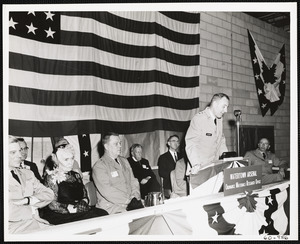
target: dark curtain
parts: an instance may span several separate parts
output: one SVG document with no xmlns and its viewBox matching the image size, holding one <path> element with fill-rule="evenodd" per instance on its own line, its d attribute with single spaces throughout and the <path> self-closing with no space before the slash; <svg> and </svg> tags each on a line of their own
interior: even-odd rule
<svg viewBox="0 0 300 244">
<path fill-rule="evenodd" d="M 274 153 L 275 152 L 274 143 L 275 143 L 274 138 L 274 126 L 256 126 L 244 125 L 240 127 L 240 152 L 241 156 L 244 156 L 247 151 L 256 149 L 259 141 L 262 138 L 268 138 L 270 142 L 271 148 L 270 146 L 270 151 Z"/>
</svg>

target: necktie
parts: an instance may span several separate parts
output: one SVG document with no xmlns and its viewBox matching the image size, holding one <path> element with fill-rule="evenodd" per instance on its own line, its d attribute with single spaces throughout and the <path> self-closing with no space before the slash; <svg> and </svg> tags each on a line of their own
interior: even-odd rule
<svg viewBox="0 0 300 244">
<path fill-rule="evenodd" d="M 11 173 L 14 178 L 21 184 L 20 180 L 17 174 L 12 170 L 11 169 Z"/>
<path fill-rule="evenodd" d="M 266 159 L 266 155 L 267 154 L 263 153 L 263 158 Z"/>
<path fill-rule="evenodd" d="M 216 126 L 217 124 L 217 119 L 215 117 L 214 122 Z"/>
<path fill-rule="evenodd" d="M 178 159 L 177 156 L 176 151 L 174 154 L 175 161 L 176 163 Z"/>
</svg>

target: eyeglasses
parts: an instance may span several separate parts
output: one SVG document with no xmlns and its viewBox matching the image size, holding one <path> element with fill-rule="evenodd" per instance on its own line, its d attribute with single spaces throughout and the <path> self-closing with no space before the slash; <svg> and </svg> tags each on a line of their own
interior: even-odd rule
<svg viewBox="0 0 300 244">
<path fill-rule="evenodd" d="M 21 152 L 26 151 L 30 148 L 26 147 L 24 148 L 20 148 L 20 150 Z"/>
<path fill-rule="evenodd" d="M 168 142 L 175 142 L 179 143 L 179 141 L 175 140 L 171 140 Z"/>
<path fill-rule="evenodd" d="M 64 149 L 65 148 L 67 144 L 64 144 L 57 146 L 56 149 Z"/>
</svg>

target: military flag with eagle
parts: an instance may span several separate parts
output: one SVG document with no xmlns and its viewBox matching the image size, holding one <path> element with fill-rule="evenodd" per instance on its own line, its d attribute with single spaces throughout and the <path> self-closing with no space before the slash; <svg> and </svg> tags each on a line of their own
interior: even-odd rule
<svg viewBox="0 0 300 244">
<path fill-rule="evenodd" d="M 252 35 L 248 29 L 248 33 L 250 52 L 253 69 L 257 92 L 259 102 L 262 114 L 263 117 L 267 112 L 270 108 L 271 116 L 275 113 L 284 100 L 285 90 L 286 73 L 285 54 L 285 47 L 284 43 L 270 68 L 267 65 Z"/>
</svg>

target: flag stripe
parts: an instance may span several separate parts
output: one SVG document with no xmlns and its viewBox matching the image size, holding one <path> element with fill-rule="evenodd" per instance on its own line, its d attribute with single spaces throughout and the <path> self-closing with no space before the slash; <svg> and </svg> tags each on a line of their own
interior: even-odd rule
<svg viewBox="0 0 300 244">
<path fill-rule="evenodd" d="M 187 121 L 187 117 L 190 113 L 190 110 L 176 110 L 171 108 L 159 107 L 152 107 L 136 109 L 118 108 L 111 108 L 103 106 L 88 105 L 72 106 L 43 106 L 28 104 L 21 104 L 10 102 L 9 106 L 10 114 L 10 118 L 14 119 L 18 119 L 19 115 L 23 110 L 28 112 L 21 117 L 25 120 L 48 121 L 57 121 L 61 120 L 61 115 L 63 115 L 65 119 L 63 120 L 89 120 L 93 119 L 100 120 L 109 120 L 123 122 L 131 122 L 155 119 L 167 118 L 171 120 L 183 121 Z M 35 117 L 38 113 L 39 117 Z"/>
<path fill-rule="evenodd" d="M 109 40 L 105 38 L 97 36 L 92 33 L 70 32 L 71 33 L 62 31 L 62 45 L 79 46 L 90 46 L 100 50 L 112 53 L 117 55 L 129 57 L 146 58 L 151 58 L 156 57 L 158 58 L 174 64 L 190 66 L 199 64 L 199 56 L 193 54 L 196 52 L 195 48 L 184 47 L 180 48 L 176 47 L 178 45 L 167 40 L 161 40 L 161 38 L 157 38 L 154 36 L 149 37 L 148 39 L 142 36 L 139 36 L 135 38 L 131 37 L 130 36 L 130 40 L 126 40 L 126 43 L 122 43 L 115 41 Z M 145 40 L 145 43 L 138 43 L 135 45 L 127 44 L 136 42 L 136 40 Z M 169 47 L 170 51 L 164 48 L 159 46 L 160 42 Z M 174 50 L 170 47 L 173 47 L 177 49 Z M 157 46 L 154 46 L 154 43 L 157 43 Z M 152 38 L 154 40 L 151 42 Z"/>
<path fill-rule="evenodd" d="M 144 58 L 123 56 L 107 52 L 108 51 L 98 50 L 93 47 L 79 46 L 67 46 L 45 43 L 39 43 L 39 48 L 38 50 L 32 40 L 25 40 L 17 36 L 10 36 L 9 40 L 11 53 L 21 53 L 25 55 L 46 59 L 57 60 L 74 61 L 83 60 L 81 61 L 95 62 L 106 66 L 110 66 L 121 69 L 134 70 L 154 70 L 157 66 L 162 71 L 175 75 L 191 77 L 197 75 L 195 68 L 191 62 L 194 58 L 185 56 L 178 56 L 178 63 L 182 63 L 183 65 L 166 62 L 162 59 L 152 57 L 145 59 L 145 54 L 140 54 Z M 175 59 L 173 54 L 169 52 L 170 53 L 162 53 L 163 58 L 173 61 Z M 199 65 L 199 58 L 196 56 L 195 65 Z M 132 51 L 137 54 L 139 52 Z M 191 63 L 191 67 L 187 65 Z M 157 52 L 155 52 L 156 56 Z"/>
<path fill-rule="evenodd" d="M 189 125 L 189 121 L 179 121 L 164 119 L 152 119 L 147 121 L 127 122 L 121 122 L 98 120 L 90 120 L 68 121 L 59 122 L 39 121 L 31 121 L 10 119 L 9 133 L 13 135 L 26 136 L 30 136 L 30 133 L 33 133 L 32 136 L 39 137 L 47 137 L 50 133 L 54 136 L 69 135 L 77 135 L 83 133 L 98 133 L 100 134 L 112 131 L 121 134 L 130 134 L 147 132 L 151 132 L 157 130 L 184 131 L 186 131 Z"/>
<path fill-rule="evenodd" d="M 196 27 L 200 21 L 200 16 L 199 12 L 191 13 L 193 12 L 165 12 L 167 11 L 159 12 L 154 11 L 146 13 L 142 11 L 137 12 L 135 11 L 126 11 L 122 12 L 118 11 L 111 11 L 110 13 L 123 18 L 137 21 L 146 22 L 156 22 L 160 25 L 177 32 L 185 33 L 190 34 L 199 34 L 199 31 L 195 28 L 192 27 L 195 25 Z M 195 24 L 191 26 L 190 24 Z"/>
<path fill-rule="evenodd" d="M 154 94 L 164 96 L 181 99 L 195 99 L 195 93 L 194 89 L 198 89 L 198 87 L 192 89 L 188 87 L 179 89 L 175 86 L 157 82 L 139 83 L 126 83 L 93 77 L 94 76 L 65 76 L 63 75 L 41 74 L 33 72 L 29 72 L 20 70 L 10 69 L 9 75 L 10 77 L 10 86 L 29 88 L 40 90 L 57 91 L 95 91 L 108 94 L 134 96 L 149 96 Z M 23 81 L 26 80 L 26 83 Z"/>
<path fill-rule="evenodd" d="M 133 109 L 136 108 L 148 108 L 153 106 L 157 106 L 176 109 L 182 110 L 193 109 L 198 102 L 197 98 L 191 99 L 185 99 L 184 104 L 181 99 L 171 98 L 159 95 L 139 96 L 124 96 L 120 99 L 120 95 L 114 95 L 93 91 L 46 91 L 28 88 L 24 88 L 11 86 L 9 88 L 10 98 L 10 102 L 27 104 L 31 104 L 49 106 L 71 106 L 90 105 L 103 106 L 113 108 Z"/>
<path fill-rule="evenodd" d="M 166 38 L 177 43 L 186 44 L 198 44 L 200 40 L 200 36 L 199 33 L 195 34 L 188 34 L 184 33 L 176 32 L 157 23 L 153 22 L 137 21 L 120 17 L 107 12 L 62 12 L 62 18 L 69 18 L 65 16 L 69 16 L 73 20 L 64 22 L 64 19 L 62 19 L 62 23 L 68 23 L 75 27 L 84 27 L 87 32 L 91 22 L 95 21 L 100 23 L 100 28 L 102 23 L 116 29 L 128 31 L 132 33 L 139 33 L 143 34 L 145 41 L 148 37 L 146 34 L 150 35 L 155 34 Z M 80 19 L 82 24 L 80 26 L 76 23 L 75 19 Z M 62 25 L 62 30 L 65 30 L 64 25 Z M 198 24 L 200 21 L 200 16 L 198 13 L 199 19 Z M 80 17 L 82 18 L 75 18 Z"/>
<path fill-rule="evenodd" d="M 172 12 L 164 11 L 160 13 L 166 16 L 175 20 L 177 20 L 183 22 L 194 24 L 196 24 L 200 22 L 200 15 L 198 13 L 194 13 L 188 12 L 190 13 L 180 12 Z"/>
<path fill-rule="evenodd" d="M 199 104 L 199 71 L 200 13 L 127 12 L 79 12 L 54 13 L 53 20 L 47 18 L 44 12 L 27 13 L 23 12 L 10 12 L 10 28 L 9 63 L 10 72 L 9 91 L 9 108 L 10 130 L 13 134 L 33 136 L 39 135 L 48 136 L 99 133 L 107 131 L 113 131 L 124 134 L 147 132 L 158 130 L 185 131 L 190 119 L 197 111 Z"/>
<path fill-rule="evenodd" d="M 167 84 L 171 84 L 178 87 L 194 87 L 199 81 L 197 76 L 193 77 L 183 77 L 171 75 L 167 73 L 156 70 L 146 71 L 148 70 L 140 71 L 123 70 L 112 67 L 105 66 L 94 62 L 68 61 L 44 59 L 10 52 L 9 59 L 10 57 L 9 66 L 11 68 L 18 69 L 41 73 L 46 74 L 53 74 L 54 70 L 54 74 L 63 75 L 91 75 L 96 77 L 100 77 L 106 79 L 111 79 L 117 81 L 128 82 L 132 83 L 149 82 L 155 81 Z M 133 78 L 138 77 L 138 80 Z"/>
</svg>

